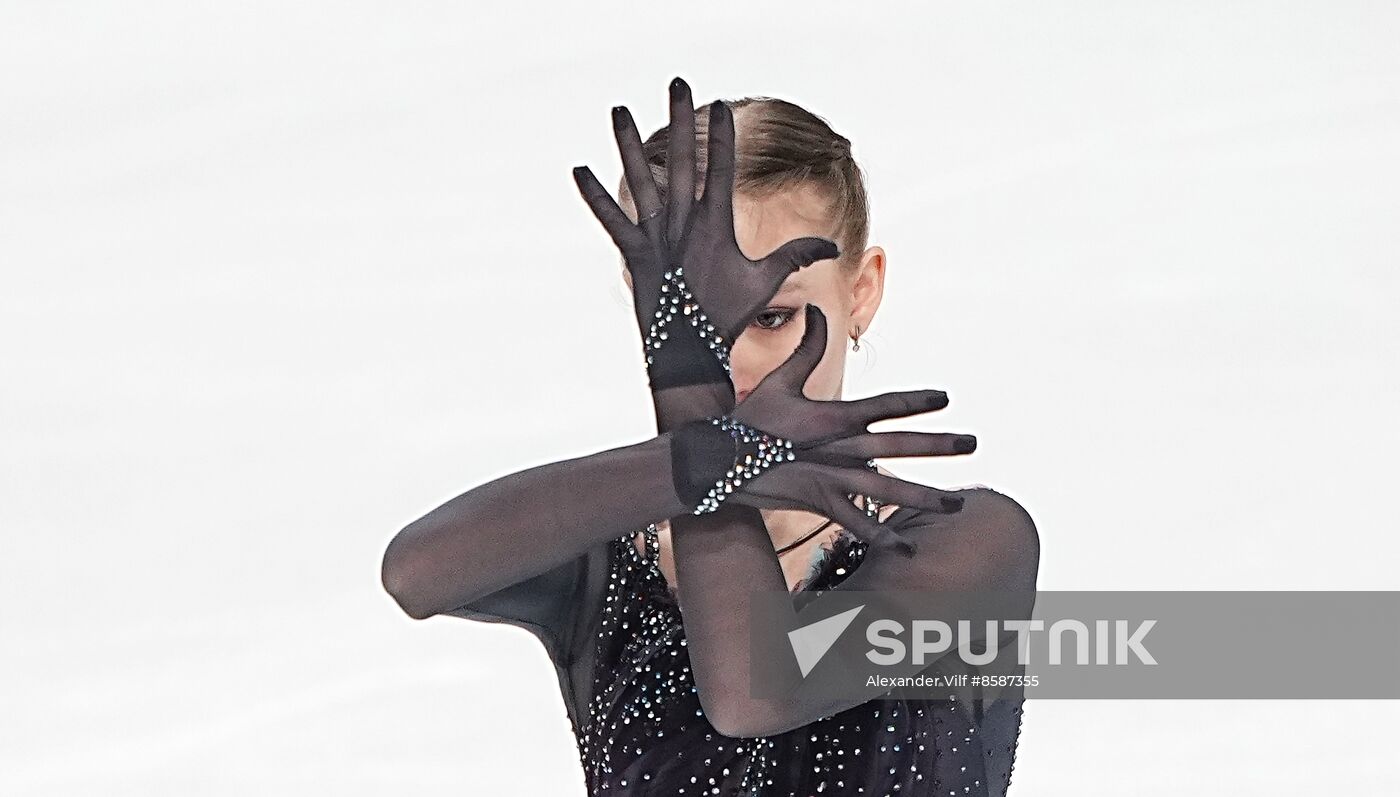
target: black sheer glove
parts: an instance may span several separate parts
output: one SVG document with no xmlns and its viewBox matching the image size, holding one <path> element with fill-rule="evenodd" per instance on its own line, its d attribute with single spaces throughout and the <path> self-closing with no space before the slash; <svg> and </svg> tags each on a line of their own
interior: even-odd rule
<svg viewBox="0 0 1400 797">
<path fill-rule="evenodd" d="M 940 513 L 957 512 L 963 499 L 944 491 L 870 471 L 865 466 L 871 458 L 967 454 L 975 449 L 976 439 L 969 435 L 911 432 L 869 432 L 866 427 L 874 422 L 941 409 L 947 404 L 946 393 L 934 390 L 892 392 L 856 401 L 816 401 L 806 398 L 801 390 L 823 355 L 828 337 L 825 316 L 817 306 L 808 304 L 803 339 L 789 359 L 769 374 L 730 414 L 689 422 L 673 431 L 673 474 L 676 495 L 693 507 L 692 515 L 713 511 L 726 500 L 762 509 L 798 508 L 824 514 L 869 543 L 887 542 L 909 556 L 915 553 L 915 545 L 851 504 L 847 497 L 854 492 L 889 503 Z"/>
<path fill-rule="evenodd" d="M 730 346 L 768 303 L 789 274 L 818 260 L 838 257 L 836 243 L 816 236 L 792 240 L 757 262 L 746 257 L 737 244 L 733 220 L 733 189 L 735 170 L 735 133 L 731 110 L 721 100 L 711 104 L 708 134 L 708 158 L 703 193 L 697 201 L 694 110 L 689 86 L 680 77 L 671 82 L 667 189 L 664 201 L 647 164 L 640 135 L 626 106 L 613 108 L 614 128 L 628 184 L 638 211 L 638 223 L 633 224 L 586 165 L 573 170 L 583 197 L 623 254 L 631 279 L 636 316 L 661 432 L 687 421 L 727 412 L 735 403 L 729 363 Z"/>
<path fill-rule="evenodd" d="M 703 419 L 645 441 L 534 467 L 494 479 L 461 494 L 404 528 L 386 551 L 383 574 L 386 587 L 412 616 L 427 616 L 456 608 L 572 561 L 589 549 L 667 519 L 707 513 L 724 501 L 760 508 L 801 508 L 824 514 L 867 542 L 890 544 L 895 551 L 914 553 L 912 542 L 851 503 L 847 493 L 938 513 L 956 512 L 962 504 L 959 496 L 867 470 L 866 461 L 876 457 L 936 456 L 971 452 L 975 441 L 966 435 L 907 432 L 869 433 L 865 427 L 875 421 L 932 411 L 947 405 L 946 395 L 934 390 L 895 392 L 855 401 L 812 401 L 800 390 L 820 359 L 826 343 L 826 324 L 820 309 L 808 305 L 803 338 L 791 357 L 767 376 L 723 422 L 736 421 L 735 433 Z M 763 436 L 747 442 L 748 430 Z"/>
</svg>

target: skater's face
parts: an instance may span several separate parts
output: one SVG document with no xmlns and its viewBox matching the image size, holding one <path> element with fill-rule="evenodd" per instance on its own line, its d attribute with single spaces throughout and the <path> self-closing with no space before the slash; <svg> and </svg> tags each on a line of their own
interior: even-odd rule
<svg viewBox="0 0 1400 797">
<path fill-rule="evenodd" d="M 857 256 L 817 261 L 791 274 L 774 297 L 733 344 L 730 351 L 731 377 L 739 401 L 793 353 L 805 330 L 803 306 L 809 302 L 821 309 L 827 320 L 827 349 L 805 386 L 804 393 L 810 399 L 829 400 L 841 398 L 845 362 L 852 335 L 865 333 L 882 298 L 885 258 L 882 248 L 872 246 Z M 826 204 L 815 189 L 801 185 L 762 198 L 736 192 L 733 203 L 736 239 L 742 253 L 753 261 L 764 257 L 792 239 L 814 236 L 836 240 L 837 223 L 825 216 Z M 621 273 L 630 293 L 631 281 L 624 263 Z M 635 209 L 624 201 L 623 210 L 635 220 Z"/>
</svg>

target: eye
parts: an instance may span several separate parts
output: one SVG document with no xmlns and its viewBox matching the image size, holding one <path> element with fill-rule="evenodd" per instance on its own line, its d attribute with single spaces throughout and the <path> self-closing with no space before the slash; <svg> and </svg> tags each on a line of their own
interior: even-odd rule
<svg viewBox="0 0 1400 797">
<path fill-rule="evenodd" d="M 761 329 L 772 331 L 779 329 L 786 325 L 795 314 L 795 310 L 784 308 L 772 308 L 762 312 L 755 317 L 753 325 Z"/>
</svg>

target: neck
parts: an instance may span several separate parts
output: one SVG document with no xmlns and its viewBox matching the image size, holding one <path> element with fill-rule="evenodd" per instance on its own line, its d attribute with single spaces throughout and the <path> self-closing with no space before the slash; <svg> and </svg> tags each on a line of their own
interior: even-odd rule
<svg viewBox="0 0 1400 797">
<path fill-rule="evenodd" d="M 778 510 L 760 509 L 761 513 L 775 550 L 783 548 L 801 539 L 827 520 L 824 516 L 803 510 Z M 833 523 L 804 544 L 818 544 L 838 528 L 837 524 Z"/>
</svg>

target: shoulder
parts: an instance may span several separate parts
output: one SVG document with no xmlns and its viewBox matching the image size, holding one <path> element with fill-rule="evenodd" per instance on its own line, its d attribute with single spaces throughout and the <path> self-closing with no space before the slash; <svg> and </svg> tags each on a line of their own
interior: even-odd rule
<svg viewBox="0 0 1400 797">
<path fill-rule="evenodd" d="M 995 489 L 982 485 L 968 487 L 952 490 L 953 494 L 962 497 L 964 501 L 963 513 L 967 513 L 966 517 L 983 522 L 1014 529 L 1028 535 L 1036 535 L 1035 524 L 1030 514 L 1017 500 L 1006 494 Z"/>
<path fill-rule="evenodd" d="M 957 491 L 956 494 L 964 498 L 964 506 L 960 514 L 967 513 L 962 520 L 973 529 L 992 533 L 997 543 L 1016 555 L 1030 559 L 1034 563 L 1038 563 L 1040 545 L 1038 530 L 1034 521 L 1028 510 L 1012 497 L 989 487 L 980 486 Z"/>
<path fill-rule="evenodd" d="M 931 565 L 945 577 L 965 582 L 968 587 L 991 586 L 1034 590 L 1038 573 L 1040 546 L 1038 529 L 1029 511 L 1011 496 L 990 487 L 978 485 L 949 491 L 965 500 L 962 509 L 954 514 L 912 509 L 902 515 L 900 534 L 907 534 L 919 544 L 919 558 L 928 557 Z"/>
<path fill-rule="evenodd" d="M 988 487 L 979 486 L 954 492 L 965 499 L 961 511 L 945 516 L 949 521 L 944 553 L 956 552 L 951 561 L 962 563 L 967 571 L 967 587 L 1035 590 L 1040 556 L 1040 545 L 1037 527 L 1028 511 L 1012 497 Z"/>
<path fill-rule="evenodd" d="M 1022 534 L 1038 539 L 1035 524 L 1029 513 L 1020 503 L 1010 496 L 987 486 L 978 484 L 959 488 L 942 488 L 964 499 L 964 508 L 959 514 L 964 520 L 974 519 L 980 522 L 1009 527 Z M 883 475 L 912 482 L 907 476 L 894 473 L 881 466 L 877 466 L 877 472 Z M 950 517 L 939 513 L 927 512 L 923 510 L 912 510 L 922 517 Z M 883 504 L 888 508 L 895 509 L 895 504 Z"/>
</svg>

